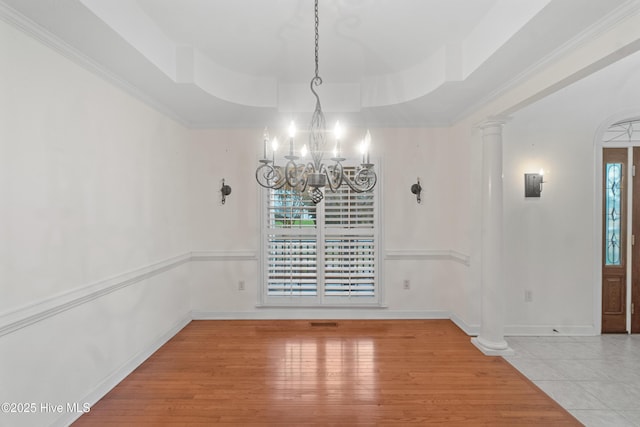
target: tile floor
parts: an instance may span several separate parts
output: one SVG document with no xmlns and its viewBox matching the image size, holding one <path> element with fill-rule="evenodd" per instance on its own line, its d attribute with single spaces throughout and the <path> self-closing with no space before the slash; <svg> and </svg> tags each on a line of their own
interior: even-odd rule
<svg viewBox="0 0 640 427">
<path fill-rule="evenodd" d="M 506 337 L 507 342 L 514 351 L 514 356 L 504 358 L 588 427 L 615 427 L 640 426 L 640 336 L 620 335 L 605 335 L 592 337 Z"/>
</svg>

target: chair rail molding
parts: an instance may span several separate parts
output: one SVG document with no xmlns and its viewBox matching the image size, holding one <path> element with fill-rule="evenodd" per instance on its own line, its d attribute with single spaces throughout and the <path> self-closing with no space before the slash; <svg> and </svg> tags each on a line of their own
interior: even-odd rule
<svg viewBox="0 0 640 427">
<path fill-rule="evenodd" d="M 452 250 L 433 250 L 421 249 L 419 250 L 387 250 L 385 253 L 385 260 L 394 260 L 415 261 L 419 260 L 436 261 L 453 261 L 468 266 L 470 265 L 470 256 L 460 252 Z"/>
<path fill-rule="evenodd" d="M 41 321 L 62 312 L 91 301 L 118 290 L 132 285 L 159 274 L 170 270 L 190 261 L 192 257 L 190 251 L 119 275 L 96 282 L 50 297 L 35 302 L 12 311 L 0 314 L 0 337 Z"/>
<path fill-rule="evenodd" d="M 218 251 L 216 250 L 200 250 L 191 252 L 191 260 L 194 261 L 258 261 L 258 255 L 257 251 L 251 250 Z"/>
<path fill-rule="evenodd" d="M 133 97 L 141 101 L 152 108 L 178 122 L 188 128 L 193 128 L 192 124 L 186 121 L 181 117 L 161 103 L 96 61 L 37 23 L 26 17 L 18 11 L 0 0 L 0 19 L 10 24 L 19 30 L 57 52 L 81 67 L 99 76 L 106 81 L 125 91 Z"/>
<path fill-rule="evenodd" d="M 32 303 L 8 312 L 0 313 L 0 337 L 46 319 L 57 314 L 134 284 L 192 261 L 258 261 L 257 251 L 248 250 L 228 251 L 203 250 L 183 253 L 130 271 L 58 294 Z"/>
</svg>

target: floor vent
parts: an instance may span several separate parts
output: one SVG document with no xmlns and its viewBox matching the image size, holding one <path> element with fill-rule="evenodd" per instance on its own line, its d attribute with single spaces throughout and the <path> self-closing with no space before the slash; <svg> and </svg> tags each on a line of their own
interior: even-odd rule
<svg viewBox="0 0 640 427">
<path fill-rule="evenodd" d="M 310 326 L 315 327 L 337 327 L 339 323 L 335 322 L 310 322 Z"/>
</svg>

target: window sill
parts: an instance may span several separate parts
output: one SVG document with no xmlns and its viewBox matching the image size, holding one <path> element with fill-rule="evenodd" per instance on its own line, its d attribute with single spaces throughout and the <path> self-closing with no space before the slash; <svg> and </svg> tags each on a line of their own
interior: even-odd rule
<svg viewBox="0 0 640 427">
<path fill-rule="evenodd" d="M 282 308 L 305 309 L 388 309 L 387 305 L 376 303 L 349 304 L 345 303 L 341 304 L 301 304 L 293 302 L 291 303 L 271 303 L 257 304 L 255 307 L 259 309 Z"/>
</svg>

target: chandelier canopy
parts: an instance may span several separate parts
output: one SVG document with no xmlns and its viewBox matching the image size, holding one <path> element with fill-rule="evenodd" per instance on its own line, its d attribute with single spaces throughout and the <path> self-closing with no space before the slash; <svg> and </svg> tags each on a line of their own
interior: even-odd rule
<svg viewBox="0 0 640 427">
<path fill-rule="evenodd" d="M 324 165 L 323 160 L 326 150 L 328 132 L 326 128 L 326 123 L 319 96 L 314 87 L 322 85 L 322 79 L 319 75 L 319 31 L 318 0 L 315 0 L 315 74 L 310 83 L 310 89 L 316 99 L 315 109 L 310 122 L 308 146 L 304 145 L 300 150 L 298 156 L 295 148 L 294 139 L 296 131 L 293 121 L 289 128 L 289 154 L 283 157 L 286 161 L 284 166 L 276 165 L 276 153 L 279 145 L 276 138 L 270 140 L 268 131 L 265 127 L 263 138 L 264 146 L 263 157 L 256 171 L 256 180 L 262 187 L 276 189 L 286 187 L 302 193 L 308 190 L 314 203 L 319 203 L 324 197 L 321 189 L 327 185 L 333 193 L 342 185 L 347 185 L 355 192 L 366 192 L 373 189 L 377 181 L 377 176 L 373 168 L 374 164 L 370 163 L 369 152 L 371 137 L 368 129 L 361 144 L 362 160 L 355 173 L 351 178 L 346 174 L 342 163 L 346 160 L 342 155 L 341 146 L 342 129 L 337 121 L 334 131 L 336 144 L 331 158 L 332 164 Z M 307 153 L 311 156 L 311 160 L 305 164 Z"/>
</svg>

